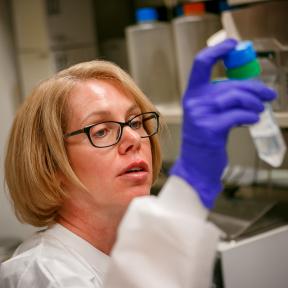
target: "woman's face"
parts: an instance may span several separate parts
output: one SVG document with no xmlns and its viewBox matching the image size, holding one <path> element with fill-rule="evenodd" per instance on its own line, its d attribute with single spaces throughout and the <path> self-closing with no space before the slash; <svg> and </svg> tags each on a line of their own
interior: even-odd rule
<svg viewBox="0 0 288 288">
<path fill-rule="evenodd" d="M 151 148 L 149 138 L 142 138 L 131 128 L 126 126 L 123 130 L 123 133 L 119 143 L 113 146 L 104 148 L 96 148 L 91 145 L 88 138 L 85 134 L 81 134 L 67 138 L 67 151 L 71 166 L 75 173 L 88 190 L 88 193 L 80 190 L 71 184 L 66 185 L 69 193 L 73 197 L 87 205 L 112 213 L 126 209 L 131 200 L 135 197 L 149 194 L 152 183 L 152 161 Z M 123 90 L 111 81 L 97 80 L 90 80 L 78 84 L 72 91 L 68 100 L 69 110 L 67 132 L 77 130 L 89 125 L 105 121 L 114 121 L 125 122 L 134 116 L 142 112 L 131 96 L 125 94 Z M 141 168 L 141 171 L 130 171 L 134 168 Z"/>
</svg>

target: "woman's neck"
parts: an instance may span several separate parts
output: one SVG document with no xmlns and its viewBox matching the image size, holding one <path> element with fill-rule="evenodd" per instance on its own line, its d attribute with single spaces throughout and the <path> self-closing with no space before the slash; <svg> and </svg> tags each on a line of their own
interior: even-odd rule
<svg viewBox="0 0 288 288">
<path fill-rule="evenodd" d="M 57 221 L 59 223 L 83 239 L 87 241 L 92 245 L 104 253 L 109 255 L 116 240 L 117 231 L 120 220 L 121 222 L 122 215 L 116 217 L 116 215 L 111 216 L 106 214 L 98 209 L 94 207 L 93 212 L 91 212 L 91 209 L 87 209 L 78 207 L 70 203 L 70 205 L 64 205 L 60 211 L 60 215 Z"/>
</svg>

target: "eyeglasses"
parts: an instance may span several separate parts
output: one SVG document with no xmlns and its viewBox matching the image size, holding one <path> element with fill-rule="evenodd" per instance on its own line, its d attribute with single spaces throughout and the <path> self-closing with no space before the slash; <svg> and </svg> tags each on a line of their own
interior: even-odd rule
<svg viewBox="0 0 288 288">
<path fill-rule="evenodd" d="M 150 137 L 158 133 L 159 125 L 159 117 L 158 113 L 154 112 L 146 112 L 135 116 L 127 122 L 107 121 L 90 125 L 84 128 L 65 134 L 64 137 L 66 138 L 83 133 L 86 134 L 91 144 L 95 147 L 99 148 L 103 148 L 115 145 L 120 141 L 123 131 L 124 126 L 129 126 L 132 130 L 136 131 L 141 138 L 145 138 Z"/>
</svg>

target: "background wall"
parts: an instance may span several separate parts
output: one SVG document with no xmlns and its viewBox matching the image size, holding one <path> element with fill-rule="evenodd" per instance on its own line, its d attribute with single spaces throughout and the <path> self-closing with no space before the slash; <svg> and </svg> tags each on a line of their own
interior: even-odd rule
<svg viewBox="0 0 288 288">
<path fill-rule="evenodd" d="M 0 126 L 0 238 L 11 237 L 24 238 L 31 234 L 35 229 L 28 225 L 20 224 L 14 215 L 7 196 L 4 190 L 4 158 L 7 138 L 12 121 L 19 102 L 18 93 L 19 89 L 16 68 L 16 56 L 12 36 L 12 24 L 9 4 L 9 0 L 0 0 L 0 81 L 0 113 L 1 117 Z"/>
</svg>

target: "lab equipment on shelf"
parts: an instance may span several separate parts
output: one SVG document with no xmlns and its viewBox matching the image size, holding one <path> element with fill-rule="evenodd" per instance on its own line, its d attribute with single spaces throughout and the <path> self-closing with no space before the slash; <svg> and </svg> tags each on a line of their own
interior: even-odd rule
<svg viewBox="0 0 288 288">
<path fill-rule="evenodd" d="M 194 58 L 199 51 L 206 46 L 206 42 L 209 37 L 221 29 L 220 17 L 218 15 L 206 12 L 204 4 L 200 2 L 198 3 L 191 3 L 183 4 L 183 15 L 176 17 L 172 22 L 176 54 L 178 73 L 178 80 L 181 93 L 183 94 L 186 88 L 188 78 Z M 220 66 L 216 67 L 219 71 Z"/>
<path fill-rule="evenodd" d="M 129 70 L 133 78 L 139 86 L 144 92 L 156 105 L 166 103 L 179 102 L 180 97 L 179 94 L 177 82 L 177 76 L 175 54 L 172 33 L 171 25 L 170 23 L 158 21 L 157 9 L 153 8 L 147 7 L 136 9 L 136 15 L 137 23 L 138 24 L 126 27 L 126 37 L 128 53 Z"/>
</svg>

